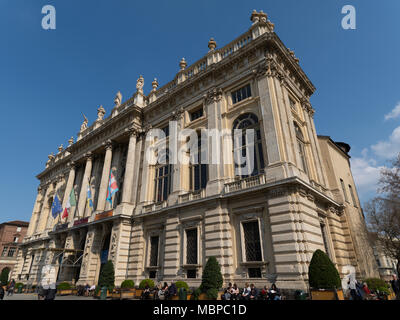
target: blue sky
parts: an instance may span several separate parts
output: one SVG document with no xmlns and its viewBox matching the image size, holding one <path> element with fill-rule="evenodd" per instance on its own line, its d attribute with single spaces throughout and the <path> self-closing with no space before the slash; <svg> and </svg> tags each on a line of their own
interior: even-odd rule
<svg viewBox="0 0 400 320">
<path fill-rule="evenodd" d="M 161 86 L 171 80 L 179 68 L 179 61 L 183 56 L 190 64 L 206 54 L 209 37 L 214 37 L 220 48 L 247 30 L 251 24 L 249 17 L 253 9 L 263 10 L 275 25 L 275 30 L 286 46 L 292 49 L 300 60 L 300 64 L 317 89 L 311 100 L 315 112 L 315 121 L 318 134 L 329 135 L 336 141 L 345 141 L 351 145 L 352 165 L 362 202 L 373 196 L 379 171 L 400 148 L 400 99 L 399 62 L 400 1 L 335 0 L 203 1 L 156 1 L 98 0 L 94 1 L 62 0 L 0 0 L 0 103 L 2 110 L 0 133 L 2 180 L 0 187 L 0 222 L 15 219 L 29 220 L 34 203 L 38 181 L 35 176 L 43 170 L 49 153 L 56 152 L 60 144 L 67 145 L 67 140 L 72 136 L 76 137 L 85 114 L 91 123 L 95 120 L 97 107 L 102 104 L 109 115 L 116 91 L 120 90 L 125 101 L 135 92 L 136 80 L 141 73 L 145 80 L 145 94 L 150 91 L 152 78 L 157 77 Z M 42 30 L 41 25 L 41 9 L 46 3 L 56 7 L 56 30 Z M 346 3 L 356 7 L 356 30 L 341 29 L 341 9 Z"/>
</svg>

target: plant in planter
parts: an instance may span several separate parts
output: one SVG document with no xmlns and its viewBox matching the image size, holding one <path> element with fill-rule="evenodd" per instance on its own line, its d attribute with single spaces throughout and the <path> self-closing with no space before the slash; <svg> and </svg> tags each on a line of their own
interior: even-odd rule
<svg viewBox="0 0 400 320">
<path fill-rule="evenodd" d="M 134 281 L 132 280 L 127 280 L 129 279 L 125 280 L 121 283 L 121 289 L 133 289 L 134 287 Z"/>
<path fill-rule="evenodd" d="M 343 293 L 341 289 L 341 282 L 339 274 L 336 268 L 326 253 L 318 249 L 314 253 L 309 266 L 309 270 L 308 274 L 309 278 L 309 284 L 311 288 L 311 293 L 312 299 L 319 300 L 336 300 L 336 293 L 339 297 L 343 297 Z M 335 290 L 339 289 L 339 291 Z"/>
<path fill-rule="evenodd" d="M 100 289 L 104 287 L 108 287 L 107 288 L 110 293 L 114 289 L 115 285 L 114 267 L 112 262 L 113 261 L 109 260 L 101 268 L 98 282 L 98 286 Z"/>
<path fill-rule="evenodd" d="M 8 280 L 10 269 L 6 267 L 7 268 L 3 268 L 2 273 L 1 271 L 0 278 L 1 286 L 6 286 L 8 284 Z"/>
<path fill-rule="evenodd" d="M 72 293 L 72 289 L 71 285 L 67 282 L 63 282 L 59 284 L 58 283 L 57 290 L 58 294 L 63 295 L 71 294 Z"/>
<path fill-rule="evenodd" d="M 202 282 L 200 288 L 202 292 L 207 294 L 207 299 L 217 299 L 218 293 L 219 288 L 221 288 L 223 281 L 221 270 L 220 266 L 216 258 L 212 256 L 208 260 L 205 266 L 202 276 Z M 215 290 L 216 290 L 217 294 L 215 296 Z M 208 294 L 206 293 L 210 293 L 210 297 Z M 214 290 L 209 290 L 211 289 L 216 289 Z M 201 299 L 203 297 L 198 297 Z"/>
<path fill-rule="evenodd" d="M 154 288 L 154 281 L 151 279 L 145 279 L 141 281 L 139 285 L 139 289 L 145 289 L 146 285 L 150 286 L 148 287 L 150 288 Z"/>
<path fill-rule="evenodd" d="M 134 281 L 132 280 L 127 280 L 129 279 L 125 280 L 121 283 L 121 299 L 125 299 L 134 298 L 135 292 L 134 285 Z"/>
<path fill-rule="evenodd" d="M 369 289 L 373 292 L 378 292 L 386 294 L 384 295 L 389 295 L 392 293 L 390 287 L 390 285 L 388 284 L 383 280 L 379 278 L 369 278 L 364 280 L 364 282 L 366 282 Z"/>
</svg>

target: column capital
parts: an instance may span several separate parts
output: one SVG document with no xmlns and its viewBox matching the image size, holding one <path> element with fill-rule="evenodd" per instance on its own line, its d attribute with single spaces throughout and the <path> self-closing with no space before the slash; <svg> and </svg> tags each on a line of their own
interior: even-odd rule
<svg viewBox="0 0 400 320">
<path fill-rule="evenodd" d="M 112 149 L 115 144 L 112 140 L 109 139 L 105 141 L 101 144 L 105 147 L 106 150 L 112 150 Z"/>
<path fill-rule="evenodd" d="M 221 100 L 222 99 L 223 91 L 221 88 L 214 87 L 214 88 L 209 90 L 203 97 L 205 102 L 205 105 L 208 105 L 214 102 L 217 102 Z"/>
<path fill-rule="evenodd" d="M 84 154 L 84 159 L 85 157 L 86 161 L 92 161 L 93 157 L 93 153 L 92 152 L 88 152 Z"/>
<path fill-rule="evenodd" d="M 77 165 L 75 161 L 69 161 L 67 164 L 67 166 L 70 170 L 75 169 L 76 169 L 76 165 Z"/>
<path fill-rule="evenodd" d="M 136 138 L 139 134 L 140 133 L 138 129 L 131 127 L 130 128 L 126 128 L 125 131 L 130 137 L 132 136 L 136 136 Z"/>
</svg>

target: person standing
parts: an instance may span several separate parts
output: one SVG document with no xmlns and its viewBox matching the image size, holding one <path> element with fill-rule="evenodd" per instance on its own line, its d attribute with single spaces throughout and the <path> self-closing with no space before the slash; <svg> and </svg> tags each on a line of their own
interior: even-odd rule
<svg viewBox="0 0 400 320">
<path fill-rule="evenodd" d="M 12 279 L 9 284 L 7 292 L 7 296 L 12 295 L 13 295 L 15 287 L 15 281 L 16 280 Z"/>
<path fill-rule="evenodd" d="M 390 282 L 393 290 L 396 296 L 396 299 L 399 300 L 400 298 L 400 284 L 399 280 L 395 274 L 392 276 L 392 280 Z"/>
<path fill-rule="evenodd" d="M 351 274 L 349 278 L 348 284 L 349 286 L 351 298 L 351 300 L 360 300 L 359 296 L 357 292 L 357 280 L 355 278 L 354 274 Z"/>
</svg>

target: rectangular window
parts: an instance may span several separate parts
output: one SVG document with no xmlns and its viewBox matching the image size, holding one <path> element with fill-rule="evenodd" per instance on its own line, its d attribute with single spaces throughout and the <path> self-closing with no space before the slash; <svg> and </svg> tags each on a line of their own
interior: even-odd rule
<svg viewBox="0 0 400 320">
<path fill-rule="evenodd" d="M 231 93 L 232 99 L 232 103 L 234 104 L 243 100 L 249 97 L 251 97 L 251 89 L 250 84 L 247 85 Z"/>
<path fill-rule="evenodd" d="M 2 252 L 2 256 L 6 256 L 8 249 L 8 247 L 4 247 Z"/>
<path fill-rule="evenodd" d="M 149 272 L 149 278 L 151 279 L 155 279 L 156 278 L 156 274 L 157 272 L 153 270 Z"/>
<path fill-rule="evenodd" d="M 171 175 L 172 165 L 165 165 L 160 167 L 156 167 L 155 190 L 155 201 L 157 202 L 161 202 L 167 200 L 169 193 L 170 195 L 171 189 Z"/>
<path fill-rule="evenodd" d="M 261 278 L 261 269 L 259 268 L 249 268 L 248 270 L 249 278 Z"/>
<path fill-rule="evenodd" d="M 194 269 L 188 269 L 187 272 L 187 278 L 196 278 L 196 270 Z"/>
<path fill-rule="evenodd" d="M 290 106 L 293 110 L 297 111 L 296 107 L 296 103 L 293 99 L 289 97 L 289 100 Z"/>
<path fill-rule="evenodd" d="M 186 264 L 197 264 L 197 257 L 198 253 L 197 242 L 197 228 L 193 229 L 186 230 Z"/>
<path fill-rule="evenodd" d="M 262 261 L 260 238 L 259 230 L 258 221 L 253 221 L 249 222 L 243 223 L 244 236 L 245 246 L 246 261 Z"/>
<path fill-rule="evenodd" d="M 357 207 L 357 203 L 352 189 L 351 185 L 348 185 L 350 193 L 353 203 L 354 207 Z"/>
<path fill-rule="evenodd" d="M 344 182 L 341 178 L 340 181 L 342 189 L 344 196 L 346 202 L 350 202 L 348 200 L 347 194 L 345 188 Z"/>
<path fill-rule="evenodd" d="M 16 251 L 16 248 L 14 247 L 10 247 L 10 248 L 7 255 L 9 257 L 13 257 Z"/>
<path fill-rule="evenodd" d="M 17 227 L 16 233 L 17 232 L 21 232 L 21 227 Z"/>
<path fill-rule="evenodd" d="M 169 126 L 167 126 L 161 129 L 164 133 L 166 138 L 167 137 L 169 136 Z"/>
<path fill-rule="evenodd" d="M 322 236 L 325 250 L 326 254 L 330 257 L 331 257 L 328 243 L 326 231 L 326 227 L 325 224 L 322 223 L 320 224 Z"/>
<path fill-rule="evenodd" d="M 158 253 L 159 241 L 159 237 L 157 236 L 152 236 L 150 240 L 150 266 L 158 266 Z"/>
<path fill-rule="evenodd" d="M 19 239 L 19 237 L 14 237 L 14 238 L 13 242 L 17 243 Z"/>
<path fill-rule="evenodd" d="M 201 109 L 198 109 L 190 113 L 190 120 L 193 121 L 197 119 L 202 117 L 203 115 L 203 108 L 199 108 Z"/>
</svg>

